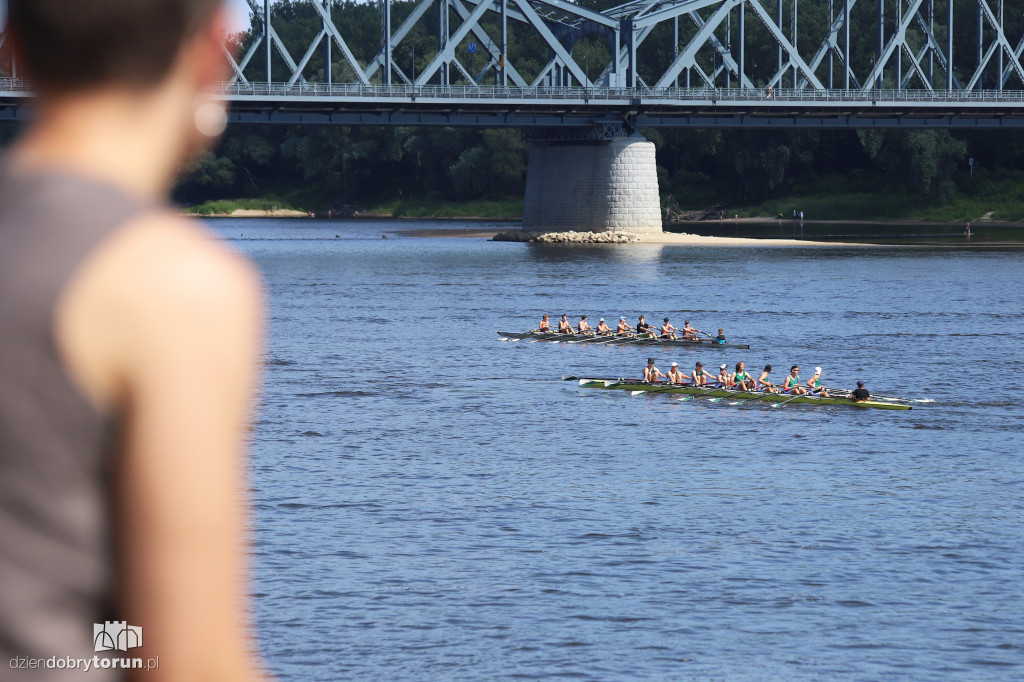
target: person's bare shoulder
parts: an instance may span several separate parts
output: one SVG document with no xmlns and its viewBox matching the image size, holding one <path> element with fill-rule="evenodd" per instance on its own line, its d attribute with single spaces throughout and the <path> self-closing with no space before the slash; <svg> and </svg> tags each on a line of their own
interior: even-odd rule
<svg viewBox="0 0 1024 682">
<path fill-rule="evenodd" d="M 202 351 L 217 355 L 246 351 L 258 342 L 262 308 L 261 283 L 252 265 L 197 222 L 157 210 L 137 217 L 113 233 L 85 262 L 68 286 L 60 306 L 56 322 L 57 339 L 68 366 L 84 392 L 102 409 L 123 401 L 131 383 L 169 357 Z"/>
</svg>

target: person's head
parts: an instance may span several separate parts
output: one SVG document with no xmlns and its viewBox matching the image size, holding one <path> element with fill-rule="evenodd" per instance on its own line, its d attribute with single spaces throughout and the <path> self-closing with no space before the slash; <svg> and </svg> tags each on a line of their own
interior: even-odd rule
<svg viewBox="0 0 1024 682">
<path fill-rule="evenodd" d="M 745 363 L 741 361 L 737 362 L 735 368 L 737 372 L 739 372 L 743 371 L 745 367 Z"/>
<path fill-rule="evenodd" d="M 625 322 L 626 320 L 626 318 L 624 317 L 620 317 L 620 322 Z"/>
<path fill-rule="evenodd" d="M 727 365 L 725 364 L 721 364 L 720 367 L 720 374 L 723 373 L 727 372 Z"/>
<path fill-rule="evenodd" d="M 654 358 L 648 358 L 647 362 L 649 366 L 651 366 L 653 365 L 655 361 Z"/>
<path fill-rule="evenodd" d="M 676 371 L 678 367 L 678 363 L 677 362 L 673 362 L 672 361 L 671 366 L 672 371 Z"/>
<path fill-rule="evenodd" d="M 582 315 L 581 320 L 583 321 L 587 320 L 587 315 Z"/>
<path fill-rule="evenodd" d="M 684 323 L 685 326 L 689 326 L 690 325 L 690 321 L 689 320 L 685 320 Z"/>
<path fill-rule="evenodd" d="M 566 320 L 567 320 L 567 315 L 565 314 L 563 314 L 561 318 L 563 321 Z"/>
<path fill-rule="evenodd" d="M 724 329 L 720 328 L 718 331 L 718 334 L 724 334 Z"/>
<path fill-rule="evenodd" d="M 549 315 L 547 314 L 543 314 L 542 319 L 546 320 L 549 319 Z"/>
<path fill-rule="evenodd" d="M 795 365 L 791 367 L 791 373 L 794 374 L 798 373 L 799 371 L 799 366 L 797 365 Z"/>
<path fill-rule="evenodd" d="M 640 315 L 639 318 L 639 320 L 644 321 L 645 319 L 644 315 Z"/>
<path fill-rule="evenodd" d="M 822 368 L 820 367 L 815 367 L 814 374 L 814 376 L 818 376 L 822 374 Z"/>
<path fill-rule="evenodd" d="M 149 127 L 154 148 L 159 148 L 167 158 L 157 157 L 154 150 L 138 149 L 139 155 L 151 154 L 151 160 L 176 164 L 165 171 L 173 173 L 190 154 L 207 145 L 222 132 L 227 120 L 223 105 L 208 98 L 205 93 L 216 83 L 227 79 L 230 72 L 223 50 L 227 31 L 222 0 L 9 0 L 9 29 L 16 56 L 38 95 L 38 121 L 73 102 L 80 111 L 94 111 L 104 120 L 111 120 L 109 111 L 124 111 L 124 119 Z M 101 100 L 106 106 L 102 110 L 96 106 Z"/>
<path fill-rule="evenodd" d="M 769 364 L 764 367 L 764 372 L 766 373 L 770 373 L 772 370 L 772 366 Z"/>
<path fill-rule="evenodd" d="M 670 319 L 667 317 L 662 321 L 665 323 L 669 323 Z"/>
<path fill-rule="evenodd" d="M 857 380 L 857 385 L 859 388 L 863 388 L 865 384 L 864 385 L 864 381 L 860 380 L 858 382 Z"/>
<path fill-rule="evenodd" d="M 704 366 L 702 362 L 698 361 L 697 363 L 696 361 L 695 367 L 698 371 L 703 370 Z"/>
</svg>

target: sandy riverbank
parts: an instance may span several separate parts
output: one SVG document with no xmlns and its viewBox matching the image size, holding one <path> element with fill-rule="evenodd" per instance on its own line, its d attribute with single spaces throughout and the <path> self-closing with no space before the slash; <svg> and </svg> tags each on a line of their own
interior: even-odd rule
<svg viewBox="0 0 1024 682">
<path fill-rule="evenodd" d="M 818 247 L 877 246 L 873 244 L 846 242 L 829 242 L 798 239 L 752 238 L 705 236 L 682 233 L 662 232 L 664 233 L 642 234 L 638 235 L 638 240 L 633 243 L 648 244 L 702 246 L 759 246 L 770 247 L 811 246 Z"/>
</svg>

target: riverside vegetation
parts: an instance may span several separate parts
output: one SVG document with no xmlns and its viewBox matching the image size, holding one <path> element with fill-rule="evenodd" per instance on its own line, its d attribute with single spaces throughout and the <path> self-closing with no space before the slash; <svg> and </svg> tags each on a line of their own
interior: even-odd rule
<svg viewBox="0 0 1024 682">
<path fill-rule="evenodd" d="M 656 144 L 662 205 L 670 218 L 716 206 L 740 217 L 790 215 L 793 209 L 804 210 L 808 219 L 895 219 L 956 221 L 1024 219 L 1024 134 L 1015 131 L 883 130 L 706 130 L 660 129 L 640 131 Z M 252 208 L 274 205 L 282 208 L 389 216 L 515 218 L 521 215 L 528 146 L 517 129 L 484 129 L 250 125 L 231 127 L 219 147 L 196 158 L 175 189 L 176 200 L 200 213 L 224 213 L 232 206 Z M 380 26 L 377 5 L 349 2 L 334 2 L 333 16 L 359 63 L 365 63 L 379 50 Z M 286 45 L 301 52 L 320 29 L 319 15 L 308 0 L 281 0 L 272 5 L 276 29 Z M 436 37 L 427 33 L 436 23 L 436 8 L 431 8 L 395 51 L 396 65 L 407 73 L 424 69 L 436 51 Z M 533 31 L 510 21 L 509 58 L 529 81 L 539 72 L 548 51 Z M 854 70 L 867 72 L 875 53 L 875 14 L 856 10 L 852 16 Z M 648 79 L 671 58 L 670 28 L 663 24 L 639 48 L 640 75 Z M 759 87 L 757 64 L 775 64 L 775 46 L 758 22 L 748 22 L 746 57 Z M 594 35 L 577 41 L 572 54 L 596 78 L 609 58 L 608 46 Z M 828 21 L 826 2 L 800 6 L 800 44 L 822 34 Z M 330 67 L 335 83 L 356 80 L 338 49 Z M 459 57 L 471 74 L 483 70 L 486 57 L 461 46 Z M 320 81 L 325 67 L 318 49 L 306 67 L 307 78 Z M 397 26 L 414 8 L 412 0 L 395 0 L 392 23 Z M 264 59 L 252 59 L 244 72 L 251 81 L 265 80 Z M 580 0 L 578 4 L 599 10 L 617 4 L 617 0 Z M 254 32 L 234 36 L 244 50 L 258 37 Z M 288 80 L 284 65 L 275 59 L 273 80 Z M 1024 27 L 1023 16 L 1007 18 L 1012 33 Z M 963 81 L 972 67 L 967 61 L 955 74 Z M 944 45 L 946 28 L 936 25 L 936 39 Z M 495 31 L 497 17 L 486 17 L 483 25 Z M 972 180 L 967 162 L 973 156 L 978 163 Z M 1006 88 L 1024 88 L 1014 75 Z M 957 6 L 968 12 L 969 0 L 954 0 Z M 944 12 L 945 0 L 936 0 L 936 13 Z M 969 22 L 960 22 L 957 30 L 970 31 Z M 791 3 L 786 0 L 783 11 L 790 17 Z"/>
</svg>

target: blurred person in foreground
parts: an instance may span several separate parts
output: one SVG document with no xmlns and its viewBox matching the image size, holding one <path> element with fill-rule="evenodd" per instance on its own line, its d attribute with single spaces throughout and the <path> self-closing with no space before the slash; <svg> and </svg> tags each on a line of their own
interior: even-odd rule
<svg viewBox="0 0 1024 682">
<path fill-rule="evenodd" d="M 245 450 L 259 363 L 262 314 L 261 288 L 252 267 L 197 224 L 175 215 L 163 205 L 176 173 L 191 155 L 212 143 L 227 121 L 222 107 L 203 94 L 227 75 L 223 53 L 224 11 L 219 0 L 9 0 L 9 28 L 18 59 L 36 89 L 33 122 L 0 163 L 0 680 L 250 680 L 261 676 L 247 613 Z M 38 659 L 91 659 L 95 656 L 160 660 L 151 670 L 52 669 Z M 109 620 L 142 628 L 142 647 L 103 652 L 94 640 L 94 626 Z"/>
</svg>

